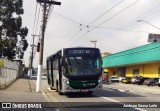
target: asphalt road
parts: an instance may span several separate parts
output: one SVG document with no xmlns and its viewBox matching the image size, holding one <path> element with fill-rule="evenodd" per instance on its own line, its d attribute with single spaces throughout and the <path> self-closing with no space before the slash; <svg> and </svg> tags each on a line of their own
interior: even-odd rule
<svg viewBox="0 0 160 111">
<path fill-rule="evenodd" d="M 51 102 L 57 102 L 62 104 L 59 106 L 63 106 L 70 107 L 66 109 L 65 110 L 73 111 L 119 111 L 159 111 L 160 109 L 155 107 L 160 107 L 160 93 L 151 93 L 152 91 L 152 87 L 151 90 L 148 86 L 149 89 L 146 90 L 147 87 L 139 86 L 134 86 L 134 90 L 133 91 L 133 87 L 121 84 L 121 88 L 118 84 L 107 85 L 103 85 L 103 89 L 99 91 L 95 91 L 92 95 L 88 95 L 84 93 L 73 93 L 65 95 L 58 95 L 58 93 L 54 90 L 50 90 L 46 80 L 47 79 L 43 78 L 42 83 L 42 87 L 45 97 Z M 58 108 L 57 111 L 59 111 L 64 110 L 64 109 L 64 108 Z M 159 86 L 158 88 L 157 86 L 157 90 L 160 90 Z M 133 108 L 128 108 L 128 106 L 130 106 Z"/>
</svg>

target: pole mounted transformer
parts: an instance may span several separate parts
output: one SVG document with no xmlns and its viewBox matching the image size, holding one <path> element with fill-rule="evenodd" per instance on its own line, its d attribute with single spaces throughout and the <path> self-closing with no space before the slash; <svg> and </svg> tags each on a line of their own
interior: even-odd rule
<svg viewBox="0 0 160 111">
<path fill-rule="evenodd" d="M 40 42 L 39 49 L 39 63 L 38 68 L 37 81 L 36 88 L 36 92 L 39 92 L 40 90 L 41 84 L 42 72 L 43 58 L 44 41 L 44 37 L 45 33 L 46 25 L 49 14 L 51 10 L 50 10 L 52 5 L 61 5 L 61 2 L 59 2 L 52 0 L 37 0 L 38 4 L 39 2 L 40 4 L 43 8 L 42 17 L 42 22 L 41 31 L 40 40 L 39 44 Z"/>
<path fill-rule="evenodd" d="M 45 3 L 44 2 L 48 4 L 61 5 L 61 2 L 59 2 L 51 0 L 37 0 L 37 2 L 41 3 Z"/>
</svg>

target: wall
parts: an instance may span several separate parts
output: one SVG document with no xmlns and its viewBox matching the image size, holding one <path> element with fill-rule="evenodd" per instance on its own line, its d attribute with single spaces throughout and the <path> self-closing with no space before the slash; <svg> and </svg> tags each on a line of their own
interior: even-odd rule
<svg viewBox="0 0 160 111">
<path fill-rule="evenodd" d="M 136 74 L 147 78 L 158 78 L 159 77 L 158 70 L 160 66 L 160 62 L 155 62 L 157 63 L 148 63 L 139 65 L 127 66 L 126 69 L 126 77 L 133 77 L 134 76 L 133 71 L 133 69 L 139 69 L 139 74 Z"/>
<path fill-rule="evenodd" d="M 17 62 L 19 61 L 10 61 L 6 59 L 0 59 L 0 89 L 4 89 L 5 88 L 13 82 L 19 77 L 22 76 L 23 72 L 22 67 L 23 69 L 22 64 L 22 63 L 21 61 Z"/>
<path fill-rule="evenodd" d="M 159 77 L 158 70 L 160 66 L 160 62 L 156 63 L 154 63 L 146 64 L 144 66 L 144 77 L 154 78 L 158 78 Z"/>
</svg>

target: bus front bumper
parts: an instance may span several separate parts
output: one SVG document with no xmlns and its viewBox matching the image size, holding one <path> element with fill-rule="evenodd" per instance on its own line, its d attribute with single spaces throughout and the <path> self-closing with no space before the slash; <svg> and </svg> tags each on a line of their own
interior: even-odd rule
<svg viewBox="0 0 160 111">
<path fill-rule="evenodd" d="M 102 88 L 102 83 L 99 83 L 95 88 L 81 89 L 75 89 L 66 84 L 65 83 L 62 91 L 62 92 L 66 93 L 65 92 L 67 93 L 68 92 L 88 92 L 96 90 L 101 90 Z"/>
</svg>

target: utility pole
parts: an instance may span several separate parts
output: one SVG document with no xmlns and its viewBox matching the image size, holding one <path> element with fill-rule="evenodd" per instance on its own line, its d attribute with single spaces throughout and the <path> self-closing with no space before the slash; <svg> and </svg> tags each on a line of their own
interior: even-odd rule
<svg viewBox="0 0 160 111">
<path fill-rule="evenodd" d="M 98 41 L 94 40 L 92 41 L 90 39 L 90 43 L 91 42 L 94 44 L 94 45 L 96 49 L 96 42 Z"/>
<path fill-rule="evenodd" d="M 38 2 L 43 6 L 42 25 L 40 39 L 40 48 L 39 52 L 40 50 L 39 55 L 39 63 L 38 68 L 37 81 L 36 88 L 36 92 L 39 92 L 40 91 L 41 81 L 42 72 L 43 58 L 43 54 L 44 42 L 44 38 L 46 26 L 46 24 L 49 12 L 50 12 L 50 8 L 52 4 L 57 5 L 61 5 L 61 2 L 57 2 L 52 0 L 37 0 L 37 2 Z"/>
<path fill-rule="evenodd" d="M 34 42 L 35 36 L 40 36 L 38 35 L 31 35 L 33 38 L 32 45 L 30 45 L 32 49 L 31 54 L 29 61 L 29 68 L 28 75 L 31 79 L 32 77 L 33 73 L 32 75 L 33 71 L 33 61 L 34 55 L 33 57 L 34 53 L 34 47 L 36 47 L 36 45 L 34 45 Z"/>
</svg>

